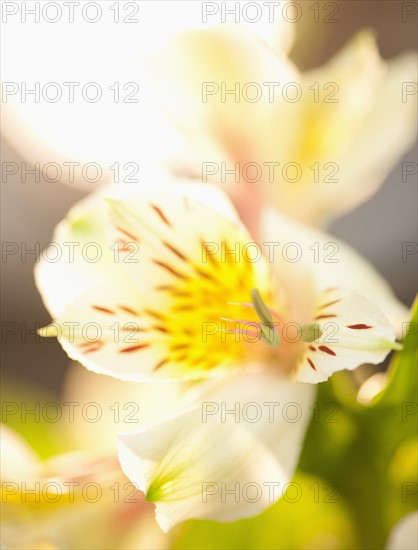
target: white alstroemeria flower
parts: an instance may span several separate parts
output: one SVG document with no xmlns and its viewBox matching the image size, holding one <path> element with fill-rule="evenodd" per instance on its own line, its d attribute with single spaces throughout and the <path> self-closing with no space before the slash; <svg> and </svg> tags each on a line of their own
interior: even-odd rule
<svg viewBox="0 0 418 550">
<path fill-rule="evenodd" d="M 403 517 L 395 526 L 391 532 L 385 546 L 385 550 L 417 550 L 418 546 L 418 512 L 416 511 Z"/>
<path fill-rule="evenodd" d="M 254 201 L 267 198 L 283 212 L 305 223 L 322 226 L 366 200 L 374 193 L 397 162 L 413 143 L 417 131 L 416 122 L 417 103 L 411 92 L 417 79 L 417 53 L 406 53 L 388 61 L 381 59 L 372 31 L 363 31 L 353 38 L 345 48 L 324 65 L 316 69 L 301 73 L 283 56 L 248 37 L 217 30 L 194 30 L 177 34 L 168 47 L 162 48 L 154 66 L 154 72 L 165 76 L 169 93 L 161 85 L 156 91 L 159 100 L 189 141 L 189 155 L 184 162 L 205 181 L 217 182 L 228 191 L 244 216 L 248 215 L 248 206 L 239 204 L 243 194 L 251 189 Z"/>
<path fill-rule="evenodd" d="M 196 391 L 168 419 L 138 432 L 121 436 L 120 458 L 123 469 L 157 506 L 157 519 L 165 531 L 187 518 L 209 518 L 227 521 L 256 514 L 281 496 L 279 491 L 270 492 L 272 482 L 282 486 L 291 479 L 300 451 L 314 394 L 311 384 L 325 380 L 335 371 L 354 368 L 364 362 L 379 363 L 396 347 L 394 329 L 381 311 L 354 291 L 361 289 L 368 295 L 370 288 L 386 313 L 403 311 L 380 278 L 369 266 L 360 264 L 354 253 L 340 250 L 343 265 L 327 274 L 322 265 L 314 261 L 286 265 L 282 255 L 273 253 L 271 246 L 291 232 L 293 242 L 305 244 L 310 231 L 269 211 L 263 218 L 264 253 L 255 262 L 248 246 L 257 247 L 224 195 L 214 187 L 153 181 L 153 185 L 139 189 L 121 185 L 109 190 L 106 200 L 93 197 L 75 207 L 56 232 L 55 243 L 75 243 L 73 262 L 40 263 L 36 280 L 56 321 L 41 331 L 44 336 L 57 336 L 68 354 L 91 370 L 126 380 L 191 380 Z M 243 409 L 251 403 L 258 408 L 291 402 L 300 413 L 296 421 L 264 413 L 255 423 L 208 414 L 206 423 L 201 415 L 208 402 L 215 409 L 237 405 Z M 226 500 L 214 489 L 224 486 L 253 484 L 265 488 L 261 498 Z M 97 241 L 102 258 L 95 263 L 86 262 L 86 244 Z M 352 283 L 347 290 L 340 288 L 350 275 Z M 93 335 L 85 330 L 94 322 L 97 332 Z M 286 332 L 291 322 L 296 335 Z M 317 241 L 318 233 L 312 233 L 312 244 Z"/>
<path fill-rule="evenodd" d="M 167 541 L 153 519 L 152 509 L 121 472 L 116 457 L 100 456 L 96 453 L 74 452 L 57 455 L 45 461 L 41 461 L 32 448 L 15 432 L 1 423 L 1 482 L 2 510 L 1 547 L 8 549 L 50 549 L 69 548 L 74 549 L 137 548 L 167 548 Z"/>
</svg>

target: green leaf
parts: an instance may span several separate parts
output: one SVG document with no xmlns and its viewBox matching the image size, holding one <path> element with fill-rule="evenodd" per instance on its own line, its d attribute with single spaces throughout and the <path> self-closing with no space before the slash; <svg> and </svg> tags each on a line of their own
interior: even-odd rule
<svg viewBox="0 0 418 550">
<path fill-rule="evenodd" d="M 389 381 L 385 389 L 376 399 L 373 404 L 375 407 L 382 408 L 390 406 L 396 406 L 400 403 L 413 402 L 417 402 L 417 393 L 418 387 L 417 383 L 418 363 L 418 299 L 416 299 L 412 311 L 411 321 L 408 323 L 404 323 L 404 329 L 403 350 L 394 355 L 389 370 Z"/>
</svg>

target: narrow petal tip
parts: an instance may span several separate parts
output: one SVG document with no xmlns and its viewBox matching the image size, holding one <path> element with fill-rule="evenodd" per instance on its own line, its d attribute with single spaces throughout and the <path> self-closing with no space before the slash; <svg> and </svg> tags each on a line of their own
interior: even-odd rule
<svg viewBox="0 0 418 550">
<path fill-rule="evenodd" d="M 51 324 L 37 330 L 38 334 L 43 337 L 52 338 L 57 338 L 59 333 L 57 326 L 55 324 Z"/>
</svg>

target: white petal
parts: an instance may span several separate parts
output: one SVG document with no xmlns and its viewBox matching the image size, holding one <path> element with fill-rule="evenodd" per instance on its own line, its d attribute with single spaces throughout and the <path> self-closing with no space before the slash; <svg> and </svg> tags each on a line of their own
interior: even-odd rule
<svg viewBox="0 0 418 550">
<path fill-rule="evenodd" d="M 221 162 L 226 163 L 225 169 L 235 169 L 235 162 L 240 162 L 240 168 L 248 162 L 274 161 L 277 156 L 277 149 L 272 157 L 264 147 L 273 140 L 277 145 L 278 117 L 274 118 L 274 104 L 278 91 L 264 84 L 293 82 L 299 80 L 297 70 L 283 54 L 271 50 L 242 28 L 229 26 L 225 28 L 211 27 L 192 32 L 185 32 L 178 35 L 161 51 L 159 56 L 152 60 L 154 80 L 161 83 L 154 92 L 157 100 L 184 137 L 186 154 L 181 160 L 201 175 L 219 184 L 225 189 L 238 197 L 244 183 L 242 178 L 228 177 L 226 186 L 221 180 Z M 251 192 L 256 193 L 257 189 L 254 184 Z M 172 155 L 173 163 L 177 159 Z"/>
<path fill-rule="evenodd" d="M 101 200 L 97 195 L 93 195 L 72 208 L 65 219 L 56 227 L 51 240 L 51 251 L 48 257 L 48 248 L 35 268 L 35 278 L 37 286 L 47 308 L 53 316 L 59 315 L 64 307 L 68 305 L 81 294 L 107 281 L 122 280 L 123 274 L 118 264 L 114 262 L 114 256 L 104 232 L 108 216 Z M 49 261 L 48 258 L 54 259 L 60 251 L 57 261 Z"/>
<path fill-rule="evenodd" d="M 348 45 L 325 65 L 303 74 L 300 82 L 303 93 L 301 101 L 277 111 L 277 119 L 291 114 L 291 123 L 285 124 L 290 132 L 278 133 L 277 141 L 272 141 L 270 147 L 270 158 L 281 162 L 282 167 L 288 163 L 298 163 L 300 168 L 298 180 L 292 181 L 277 177 L 269 186 L 269 194 L 283 212 L 304 222 L 316 225 L 323 225 L 366 200 L 373 194 L 396 163 L 412 145 L 417 132 L 416 117 L 417 104 L 411 95 L 404 101 L 403 94 L 404 83 L 416 81 L 417 61 L 416 54 L 405 54 L 388 62 L 381 60 L 373 34 L 363 30 Z M 293 169 L 288 177 L 297 177 Z"/>
<path fill-rule="evenodd" d="M 292 44 L 294 36 L 294 24 L 286 20 L 294 17 L 291 6 L 287 6 L 290 0 L 286 0 L 275 6 L 261 5 L 257 8 L 254 4 L 250 6 L 238 6 L 234 0 L 227 0 L 221 6 L 216 2 L 207 2 L 200 0 L 195 0 L 191 6 L 187 1 L 178 0 L 174 7 L 165 2 L 163 4 L 166 17 L 171 23 L 165 28 L 160 28 L 156 36 L 151 37 L 155 40 L 163 40 L 172 34 L 191 30 L 216 29 L 228 34 L 237 30 L 245 31 L 254 35 L 277 51 L 288 51 Z M 158 21 L 161 9 L 161 3 L 157 1 L 143 5 L 141 15 L 149 21 Z"/>
<path fill-rule="evenodd" d="M 174 179 L 167 185 L 165 181 L 160 185 L 156 184 L 145 192 L 141 191 L 132 193 L 131 189 L 125 187 L 122 194 L 119 188 L 113 188 L 117 193 L 107 200 L 111 214 L 110 233 L 110 244 L 122 239 L 138 243 L 137 261 L 121 261 L 119 266 L 128 272 L 130 280 L 136 283 L 142 289 L 147 286 L 153 287 L 173 282 L 173 273 L 163 267 L 167 265 L 178 273 L 192 278 L 196 276 L 194 270 L 197 263 L 203 268 L 208 262 L 202 260 L 202 242 L 220 244 L 227 239 L 233 246 L 238 242 L 246 243 L 251 242 L 251 238 L 233 210 L 225 195 L 211 185 L 179 185 Z M 254 270 L 263 271 L 263 261 L 254 265 Z M 155 260 L 164 262 L 163 266 L 157 264 Z"/>
<path fill-rule="evenodd" d="M 391 532 L 385 547 L 386 550 L 417 550 L 418 546 L 418 512 L 412 512 L 401 519 L 395 526 Z"/>
<path fill-rule="evenodd" d="M 403 97 L 404 84 L 416 82 L 418 61 L 416 53 L 408 53 L 389 61 L 385 67 L 385 75 L 375 95 L 375 101 L 372 109 L 369 114 L 364 120 L 355 140 L 351 143 L 341 164 L 341 188 L 333 193 L 332 206 L 341 212 L 351 209 L 372 196 L 396 164 L 413 145 L 416 139 L 417 129 L 415 122 L 417 115 L 417 102 L 411 95 Z M 329 217 L 335 217 L 335 212 L 329 212 Z"/>
<path fill-rule="evenodd" d="M 67 290 L 71 269 L 64 283 L 47 265 L 50 283 L 59 282 L 52 293 L 54 309 L 59 309 L 54 303 L 59 288 L 68 302 L 52 326 L 42 331 L 43 336 L 57 336 L 70 356 L 95 372 L 112 375 L 125 380 L 137 380 L 172 378 L 197 378 L 216 375 L 218 369 L 226 369 L 245 353 L 245 347 L 232 338 L 226 343 L 219 323 L 231 308 L 228 302 L 248 302 L 253 287 L 266 294 L 271 290 L 270 272 L 263 258 L 254 264 L 234 259 L 222 260 L 222 246 L 242 249 L 251 239 L 220 191 L 211 186 L 168 185 L 164 182 L 142 190 L 116 186 L 112 190 L 112 198 L 107 199 L 111 215 L 107 224 L 104 215 L 92 201 L 87 203 L 87 212 L 70 225 L 71 231 L 81 230 L 82 238 L 87 239 L 83 231 L 87 224 L 89 237 L 96 232 L 102 240 L 107 225 L 110 241 L 105 245 L 101 265 L 91 267 L 92 275 L 84 264 L 78 276 L 85 276 L 80 285 L 84 292 L 75 299 Z M 202 339 L 203 330 L 210 324 L 215 324 L 215 337 Z M 219 249 L 216 258 L 205 250 L 206 243 Z M 49 295 L 49 286 L 43 283 L 44 292 Z M 74 268 L 80 264 L 82 258 L 77 256 Z M 96 216 L 89 217 L 89 207 Z M 230 315 L 237 314 L 235 306 Z M 103 211 L 107 205 L 102 201 Z M 111 256 L 110 249 L 117 258 Z"/>
<path fill-rule="evenodd" d="M 133 192 L 131 186 L 113 184 L 105 187 L 99 192 L 94 193 L 71 208 L 65 219 L 56 227 L 51 240 L 52 245 L 50 255 L 46 249 L 35 269 L 35 280 L 46 306 L 53 316 L 58 316 L 66 305 L 70 304 L 84 292 L 108 282 L 112 284 L 126 284 L 122 266 L 126 259 L 126 254 L 120 253 L 115 249 L 116 241 L 109 240 L 108 227 L 110 222 L 108 210 L 103 200 L 104 195 L 122 199 Z M 238 221 L 236 213 L 224 193 L 212 186 L 191 184 L 186 180 L 174 179 L 175 183 L 182 186 L 185 192 L 190 198 L 197 197 L 213 210 L 235 223 Z M 164 184 L 173 185 L 173 180 L 168 181 L 168 175 L 164 169 L 156 164 L 144 165 L 140 166 L 143 177 L 154 182 L 154 187 L 147 187 L 154 199 L 160 194 L 155 186 Z M 136 190 L 145 201 L 147 195 L 141 188 Z M 139 257 L 136 253 L 131 255 L 132 261 Z"/>
<path fill-rule="evenodd" d="M 277 51 L 290 45 L 293 25 L 280 16 L 286 2 L 280 2 L 280 10 L 275 9 L 274 23 L 269 23 L 269 11 L 264 7 L 260 22 L 246 24 L 239 6 L 238 17 L 243 24 L 223 24 L 220 11 L 204 23 L 202 16 L 203 5 L 208 3 L 195 0 L 171 2 L 155 0 L 131 6 L 99 5 L 97 25 L 86 22 L 79 6 L 75 6 L 75 24 L 69 21 L 69 11 L 63 6 L 58 24 L 52 24 L 41 15 L 39 20 L 29 18 L 23 25 L 18 15 L 9 15 L 3 38 L 13 54 L 4 62 L 3 81 L 17 84 L 23 89 L 8 96 L 4 104 L 3 129 L 9 139 L 26 159 L 43 164 L 53 161 L 63 166 L 63 162 L 80 162 L 75 168 L 76 177 L 71 184 L 90 189 L 97 185 L 82 177 L 83 165 L 93 161 L 100 163 L 103 173 L 102 183 L 110 179 L 115 162 L 119 162 L 123 176 L 129 177 L 131 166 L 124 170 L 124 162 L 141 164 L 142 158 L 178 157 L 183 150 L 179 136 L 155 105 L 153 90 L 164 87 L 167 95 L 172 93 L 172 87 L 161 73 L 158 82 L 152 81 L 144 66 L 144 58 L 153 54 L 156 46 L 174 34 L 193 29 L 217 28 L 227 36 L 233 31 L 255 36 L 254 42 L 264 41 Z M 44 91 L 44 85 L 51 83 L 75 83 L 75 99 L 70 102 L 69 87 L 61 86 L 61 98 L 54 103 L 54 88 Z M 38 102 L 32 95 L 22 102 L 19 91 L 35 88 L 35 83 L 40 83 Z M 92 105 L 88 93 L 94 94 L 97 87 L 101 92 L 101 98 Z M 179 53 L 172 50 L 167 52 L 175 64 Z M 72 182 L 64 166 L 62 182 Z M 99 55 L 88 47 L 92 40 L 98 47 Z M 84 91 L 84 86 L 93 81 L 97 86 Z M 77 25 L 77 43 L 73 43 L 74 25 Z M 234 7 L 236 2 L 229 2 L 224 7 Z M 108 39 L 110 34 L 114 38 L 111 44 Z M 106 119 L 106 130 L 102 125 Z M 89 16 L 94 18 L 93 9 Z"/>
<path fill-rule="evenodd" d="M 219 521 L 230 521 L 258 514 L 280 497 L 284 484 L 290 481 L 297 462 L 306 427 L 310 417 L 309 406 L 313 400 L 314 392 L 311 386 L 294 383 L 270 373 L 259 372 L 230 378 L 211 387 L 195 404 L 180 414 L 142 431 L 120 436 L 120 460 L 123 469 L 130 479 L 156 503 L 157 520 L 165 532 L 181 521 L 193 518 L 215 519 Z M 224 492 L 238 487 L 237 498 Z M 237 410 L 237 414 L 227 414 L 222 419 L 222 410 Z"/>
<path fill-rule="evenodd" d="M 70 358 L 78 361 L 89 369 L 100 374 L 109 374 L 122 380 L 141 381 L 151 378 L 154 369 L 164 357 L 157 343 L 149 337 L 150 325 L 143 317 L 144 299 L 133 285 L 121 284 L 117 280 L 108 286 L 100 286 L 82 295 L 63 310 L 60 316 L 51 324 L 40 331 L 41 335 L 47 337 L 57 337 Z"/>
<path fill-rule="evenodd" d="M 265 211 L 262 233 L 263 242 L 279 243 L 272 258 L 277 273 L 286 286 L 290 287 L 291 293 L 299 303 L 299 312 L 303 318 L 315 305 L 316 298 L 328 288 L 341 287 L 367 297 L 372 302 L 376 304 L 395 327 L 397 334 L 401 334 L 403 322 L 408 320 L 408 310 L 396 297 L 386 281 L 378 273 L 369 262 L 342 241 L 326 233 L 301 224 L 270 209 Z M 295 243 L 288 248 L 284 247 L 289 243 Z M 312 320 L 308 317 L 305 322 Z"/>
<path fill-rule="evenodd" d="M 317 383 L 326 380 L 335 372 L 346 369 L 352 370 L 364 363 L 380 364 L 390 351 L 396 348 L 394 328 L 376 306 L 361 296 L 336 289 L 322 294 L 317 307 L 315 319 L 323 334 L 316 340 L 307 346 L 307 351 L 298 368 L 296 379 L 305 382 Z"/>
<path fill-rule="evenodd" d="M 4 64 L 4 80 L 17 85 L 20 93 L 10 94 L 4 104 L 4 130 L 11 142 L 26 159 L 42 166 L 51 161 L 58 163 L 62 170 L 61 182 L 91 189 L 110 180 L 118 161 L 120 179 L 138 179 L 143 158 L 154 158 L 164 153 L 176 154 L 178 144 L 178 137 L 153 103 L 152 95 L 146 84 L 147 76 L 141 63 L 146 52 L 152 51 L 155 37 L 171 35 L 174 18 L 182 25 L 182 16 L 176 5 L 165 2 L 150 2 L 155 5 L 148 14 L 144 5 L 138 6 L 137 15 L 133 4 L 129 13 L 120 7 L 120 23 L 115 23 L 116 11 L 109 5 L 96 5 L 100 20 L 95 25 L 85 21 L 80 6 L 75 6 L 75 22 L 71 23 L 64 5 L 59 23 L 53 25 L 41 15 L 38 21 L 31 17 L 23 24 L 19 16 L 9 16 L 3 39 L 13 53 Z M 102 176 L 97 183 L 82 174 L 85 165 L 92 162 L 100 164 Z M 25 101 L 24 89 L 32 90 L 38 85 L 38 98 L 28 95 Z M 75 178 L 71 177 L 65 162 L 80 163 L 74 167 Z M 171 11 L 171 18 L 166 12 L 167 20 L 160 17 L 162 5 L 165 12 Z M 74 25 L 77 25 L 77 41 L 73 44 Z M 93 41 L 99 49 L 93 52 L 88 46 Z M 196 19 L 201 16 L 197 4 L 194 13 Z M 122 20 L 130 18 L 134 24 L 124 24 Z M 114 45 L 109 42 L 109 34 L 114 38 Z M 69 91 L 74 84 L 72 100 Z M 124 169 L 125 162 L 132 163 Z M 53 102 L 56 93 L 59 99 Z M 189 3 L 188 12 L 193 8 Z"/>
</svg>

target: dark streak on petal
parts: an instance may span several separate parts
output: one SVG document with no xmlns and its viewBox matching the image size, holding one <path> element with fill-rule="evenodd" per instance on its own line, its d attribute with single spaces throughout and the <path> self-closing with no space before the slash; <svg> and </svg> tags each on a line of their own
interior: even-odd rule
<svg viewBox="0 0 418 550">
<path fill-rule="evenodd" d="M 153 326 L 152 328 L 157 331 L 163 333 L 169 333 L 169 330 L 164 327 L 156 325 L 157 326 Z"/>
<path fill-rule="evenodd" d="M 146 332 L 146 330 L 145 328 L 132 326 L 132 327 L 127 328 L 123 327 L 121 330 L 125 332 L 133 333 L 134 332 Z"/>
<path fill-rule="evenodd" d="M 169 359 L 167 358 L 165 358 L 159 362 L 153 369 L 155 371 L 159 369 L 164 365 L 169 362 Z"/>
<path fill-rule="evenodd" d="M 330 355 L 335 356 L 336 356 L 336 353 L 332 350 L 326 346 L 322 345 L 320 347 L 319 345 L 319 350 L 320 350 Z"/>
<path fill-rule="evenodd" d="M 338 316 L 334 314 L 329 314 L 327 315 L 320 315 L 315 317 L 315 320 L 325 319 L 330 318 L 334 318 Z"/>
<path fill-rule="evenodd" d="M 207 273 L 206 272 L 202 270 L 197 267 L 195 267 L 195 271 L 201 276 L 206 279 L 212 281 L 214 281 L 214 279 L 211 274 Z"/>
<path fill-rule="evenodd" d="M 117 306 L 122 310 L 126 312 L 127 313 L 131 314 L 135 316 L 139 316 L 139 315 L 136 311 L 131 308 L 127 306 L 121 305 Z"/>
<path fill-rule="evenodd" d="M 190 304 L 186 304 L 184 305 L 180 305 L 173 308 L 174 310 L 174 311 L 178 312 L 185 311 L 189 311 L 193 309 L 193 306 Z"/>
<path fill-rule="evenodd" d="M 160 291 L 171 291 L 176 290 L 174 289 L 176 288 L 171 285 L 160 285 L 156 287 L 155 286 L 155 290 Z"/>
<path fill-rule="evenodd" d="M 114 311 L 108 308 L 102 306 L 92 305 L 91 307 L 96 310 L 104 313 L 114 315 L 115 313 Z"/>
<path fill-rule="evenodd" d="M 86 347 L 100 345 L 100 347 L 103 343 L 99 340 L 97 341 L 86 342 L 79 344 L 79 348 L 84 348 Z"/>
<path fill-rule="evenodd" d="M 145 309 L 144 312 L 150 316 L 159 320 L 160 320 L 164 321 L 165 317 L 164 315 L 157 312 L 153 310 L 147 309 Z"/>
<path fill-rule="evenodd" d="M 326 308 L 336 304 L 342 301 L 340 300 L 342 299 L 338 299 L 333 301 L 332 301 L 320 306 L 319 310 L 320 309 L 326 309 Z"/>
<path fill-rule="evenodd" d="M 307 360 L 312 369 L 315 371 L 317 370 L 314 364 L 309 357 L 308 359 L 307 357 Z"/>
<path fill-rule="evenodd" d="M 179 344 L 171 346 L 170 351 L 175 351 L 187 349 L 189 348 L 189 345 L 187 344 Z"/>
<path fill-rule="evenodd" d="M 170 222 L 163 212 L 158 206 L 150 204 L 152 205 L 150 205 L 158 215 L 163 222 L 170 227 L 172 227 L 171 223 Z"/>
<path fill-rule="evenodd" d="M 93 347 L 95 348 L 91 347 L 93 348 L 86 349 L 82 352 L 84 355 L 90 353 L 98 351 L 101 348 L 99 347 Z"/>
<path fill-rule="evenodd" d="M 186 256 L 176 248 L 172 245 L 164 241 L 162 241 L 163 245 L 165 246 L 179 258 L 183 260 L 183 261 L 187 261 L 188 260 Z"/>
<path fill-rule="evenodd" d="M 183 274 L 178 272 L 173 268 L 169 265 L 165 263 L 158 260 L 153 260 L 154 263 L 159 266 L 166 270 L 176 277 L 182 279 L 188 279 L 186 278 L 188 277 Z"/>
<path fill-rule="evenodd" d="M 135 242 L 139 242 L 139 239 L 134 235 L 125 229 L 119 226 L 118 226 L 115 228 L 127 236 Z M 127 244 L 129 243 L 124 243 Z"/>
<path fill-rule="evenodd" d="M 353 324 L 355 325 L 350 325 L 346 327 L 355 330 L 361 330 L 373 328 L 374 327 L 364 324 Z"/>
<path fill-rule="evenodd" d="M 143 344 L 141 344 L 120 349 L 119 352 L 122 353 L 127 353 L 135 351 L 138 351 L 145 348 L 149 347 L 149 344 L 147 343 Z"/>
<path fill-rule="evenodd" d="M 97 351 L 102 347 L 103 343 L 102 341 L 97 341 L 99 342 L 88 342 L 80 345 L 79 347 L 82 348 L 86 348 L 81 353 L 86 354 Z"/>
</svg>

